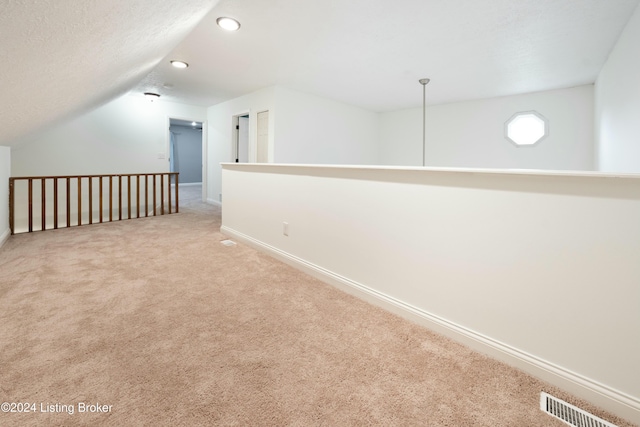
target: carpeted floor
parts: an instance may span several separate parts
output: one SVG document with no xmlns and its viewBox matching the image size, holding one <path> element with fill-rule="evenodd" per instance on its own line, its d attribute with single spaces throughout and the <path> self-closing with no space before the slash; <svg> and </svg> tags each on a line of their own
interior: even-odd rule
<svg viewBox="0 0 640 427">
<path fill-rule="evenodd" d="M 629 425 L 531 377 L 324 284 L 244 245 L 222 246 L 219 208 L 199 203 L 198 186 L 181 190 L 180 214 L 12 236 L 0 252 L 0 402 L 35 403 L 35 413 L 0 413 L 1 426 L 61 425 L 176 426 L 220 425 L 230 426 L 565 426 L 538 409 L 539 391 L 544 390 L 625 427 Z M 83 404 L 99 406 L 108 412 L 87 412 Z"/>
</svg>

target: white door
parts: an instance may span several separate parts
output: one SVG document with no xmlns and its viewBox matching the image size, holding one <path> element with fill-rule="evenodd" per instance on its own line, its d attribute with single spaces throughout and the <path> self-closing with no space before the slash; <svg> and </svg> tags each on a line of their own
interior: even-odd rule
<svg viewBox="0 0 640 427">
<path fill-rule="evenodd" d="M 264 111 L 257 114 L 257 163 L 268 163 L 268 133 L 269 111 Z"/>
</svg>

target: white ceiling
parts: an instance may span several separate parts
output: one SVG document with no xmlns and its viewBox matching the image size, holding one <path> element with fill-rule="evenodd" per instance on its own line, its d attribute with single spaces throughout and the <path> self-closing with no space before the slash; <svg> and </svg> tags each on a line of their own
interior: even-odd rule
<svg viewBox="0 0 640 427">
<path fill-rule="evenodd" d="M 216 4 L 215 0 L 0 0 L 0 7 L 0 109 L 0 145 L 16 145 L 18 138 L 51 124 L 58 120 L 78 114 L 89 108 L 95 107 L 127 92 L 153 69 L 195 26 Z"/>
<path fill-rule="evenodd" d="M 424 77 L 433 79 L 427 87 L 427 100 L 431 104 L 498 96 L 574 86 L 593 82 L 625 25 L 640 0 L 240 0 L 3 0 L 0 7 L 0 127 L 0 145 L 13 145 L 21 136 L 61 119 L 71 117 L 127 92 L 157 91 L 165 100 L 208 106 L 272 85 L 281 85 L 377 111 L 390 111 L 422 105 L 422 88 L 417 80 Z M 219 15 L 237 18 L 243 26 L 237 33 L 226 33 L 214 24 Z M 185 71 L 170 67 L 169 59 L 182 59 L 191 65 Z"/>
<path fill-rule="evenodd" d="M 167 58 L 136 87 L 135 91 L 155 90 L 168 100 L 208 106 L 275 84 L 334 99 L 379 112 L 421 106 L 422 88 L 417 79 L 428 77 L 433 81 L 427 86 L 427 103 L 434 104 L 547 90 L 593 83 L 630 16 L 638 5 L 637 0 L 436 0 L 222 0 Z M 216 26 L 215 21 L 220 15 L 237 18 L 243 26 L 237 33 L 227 33 Z M 169 59 L 181 59 L 191 64 L 185 71 L 170 67 Z"/>
</svg>

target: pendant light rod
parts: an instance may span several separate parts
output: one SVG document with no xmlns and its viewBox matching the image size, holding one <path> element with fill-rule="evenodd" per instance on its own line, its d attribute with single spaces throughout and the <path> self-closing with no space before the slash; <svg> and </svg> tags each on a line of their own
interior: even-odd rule
<svg viewBox="0 0 640 427">
<path fill-rule="evenodd" d="M 423 87 L 423 124 L 422 159 L 422 166 L 425 167 L 425 158 L 426 136 L 426 85 L 430 82 L 430 78 L 424 78 L 419 80 L 419 82 Z"/>
</svg>

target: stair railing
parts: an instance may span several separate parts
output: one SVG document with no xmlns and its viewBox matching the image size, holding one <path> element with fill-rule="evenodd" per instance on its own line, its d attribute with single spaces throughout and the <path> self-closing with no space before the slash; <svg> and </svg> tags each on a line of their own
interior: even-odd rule
<svg viewBox="0 0 640 427">
<path fill-rule="evenodd" d="M 159 173 L 53 176 L 9 177 L 9 218 L 11 234 L 84 225 L 151 216 L 179 213 L 179 172 Z M 175 189 L 175 200 L 172 200 L 172 185 Z"/>
</svg>

